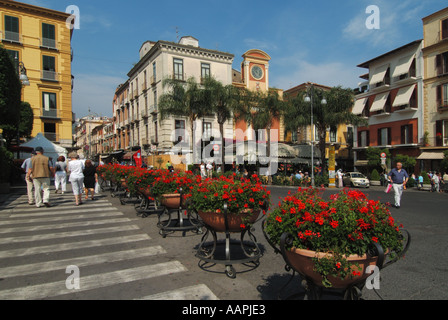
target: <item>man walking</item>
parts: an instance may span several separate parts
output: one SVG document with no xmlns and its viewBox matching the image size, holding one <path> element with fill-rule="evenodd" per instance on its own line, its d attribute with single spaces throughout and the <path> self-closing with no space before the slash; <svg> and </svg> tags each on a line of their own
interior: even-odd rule
<svg viewBox="0 0 448 320">
<path fill-rule="evenodd" d="M 394 207 L 398 209 L 400 208 L 401 204 L 401 198 L 403 191 L 404 187 L 406 184 L 409 178 L 409 176 L 406 170 L 402 169 L 402 165 L 401 161 L 396 163 L 396 168 L 393 168 L 390 172 L 388 176 L 389 180 L 393 185 L 394 192 L 395 196 L 395 203 Z"/>
<path fill-rule="evenodd" d="M 35 150 L 37 154 L 32 158 L 31 163 L 30 173 L 32 173 L 35 192 L 35 202 L 37 207 L 41 207 L 43 203 L 47 207 L 51 207 L 49 202 L 50 194 L 50 178 L 53 173 L 54 175 L 54 170 L 50 165 L 49 158 L 43 155 L 44 151 L 42 147 L 37 147 Z M 43 190 L 43 200 L 41 193 L 41 187 Z"/>
<path fill-rule="evenodd" d="M 21 167 L 25 172 L 25 179 L 27 186 L 27 191 L 28 201 L 29 205 L 34 205 L 34 193 L 33 186 L 34 188 L 32 177 L 30 174 L 31 162 L 32 158 L 36 155 L 36 152 L 33 150 L 31 154 L 31 157 L 26 159 L 23 163 Z"/>
</svg>

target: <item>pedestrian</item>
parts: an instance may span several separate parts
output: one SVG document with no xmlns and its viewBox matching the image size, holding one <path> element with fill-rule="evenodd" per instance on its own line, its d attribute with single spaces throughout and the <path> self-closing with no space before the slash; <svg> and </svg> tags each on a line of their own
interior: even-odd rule
<svg viewBox="0 0 448 320">
<path fill-rule="evenodd" d="M 401 207 L 401 199 L 404 187 L 406 184 L 409 178 L 409 176 L 405 169 L 402 168 L 402 163 L 397 161 L 396 166 L 396 167 L 391 170 L 388 176 L 390 181 L 393 185 L 394 192 L 395 196 L 395 202 L 394 207 L 398 209 Z"/>
<path fill-rule="evenodd" d="M 55 165 L 55 193 L 57 194 L 59 190 L 59 186 L 60 186 L 62 190 L 63 195 L 66 191 L 66 183 L 67 175 L 66 170 L 67 166 L 65 157 L 64 156 L 59 156 Z"/>
<path fill-rule="evenodd" d="M 338 186 L 339 188 L 343 188 L 343 176 L 342 171 L 340 168 L 337 173 L 338 181 Z"/>
<path fill-rule="evenodd" d="M 200 167 L 200 171 L 201 177 L 203 180 L 206 176 L 206 171 L 205 167 L 204 162 L 201 162 Z"/>
<path fill-rule="evenodd" d="M 27 191 L 28 201 L 29 205 L 33 205 L 35 204 L 34 197 L 34 186 L 32 176 L 29 169 L 31 168 L 31 162 L 32 158 L 36 155 L 36 151 L 33 150 L 31 153 L 31 157 L 27 158 L 23 163 L 21 167 L 25 172 L 25 179 L 27 186 Z"/>
<path fill-rule="evenodd" d="M 42 203 L 47 207 L 51 207 L 50 201 L 50 178 L 54 173 L 54 168 L 50 166 L 49 158 L 43 155 L 44 149 L 40 146 L 35 148 L 36 154 L 31 161 L 31 167 L 28 172 L 32 175 L 35 193 L 35 201 L 36 207 L 41 207 Z M 42 198 L 41 189 L 43 190 L 43 196 Z"/>
<path fill-rule="evenodd" d="M 206 166 L 207 173 L 207 177 L 210 178 L 212 177 L 212 173 L 213 165 L 212 166 L 211 162 L 208 162 Z"/>
<path fill-rule="evenodd" d="M 440 181 L 439 174 L 436 172 L 434 172 L 432 179 L 434 186 L 434 192 L 435 192 L 439 193 L 440 191 Z"/>
<path fill-rule="evenodd" d="M 419 186 L 419 190 L 422 190 L 423 188 L 423 180 L 424 182 L 422 174 L 419 174 L 418 181 Z"/>
<path fill-rule="evenodd" d="M 95 200 L 94 196 L 95 192 L 95 185 L 98 181 L 98 175 L 97 175 L 95 166 L 92 164 L 91 160 L 86 160 L 85 165 L 83 172 L 84 177 L 85 197 L 86 200 L 88 200 L 89 192 L 90 191 L 92 200 Z"/>
<path fill-rule="evenodd" d="M 75 205 L 78 206 L 82 204 L 82 196 L 84 176 L 83 172 L 84 168 L 84 163 L 79 159 L 79 155 L 73 152 L 69 155 L 71 159 L 67 166 L 67 170 L 70 174 L 69 180 L 72 186 L 72 190 L 75 197 Z"/>
</svg>

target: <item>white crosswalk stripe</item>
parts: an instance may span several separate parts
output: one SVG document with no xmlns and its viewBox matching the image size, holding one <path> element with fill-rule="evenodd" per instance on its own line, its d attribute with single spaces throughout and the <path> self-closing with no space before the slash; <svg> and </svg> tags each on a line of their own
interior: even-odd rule
<svg viewBox="0 0 448 320">
<path fill-rule="evenodd" d="M 153 243 L 152 238 L 138 227 L 133 219 L 129 219 L 105 198 L 87 202 L 82 206 L 74 208 L 72 195 L 66 194 L 54 200 L 51 208 L 38 208 L 28 205 L 26 196 L 22 196 L 10 202 L 0 210 L 0 299 L 20 300 L 25 299 L 45 299 L 58 298 L 83 299 L 83 291 L 91 295 L 95 293 L 100 297 L 111 293 L 108 288 L 114 288 L 136 282 L 159 278 L 157 287 L 149 288 L 145 295 L 140 287 L 134 294 L 130 293 L 129 299 L 158 300 L 218 300 L 217 296 L 204 284 L 196 284 L 192 286 L 181 286 L 173 290 L 172 282 L 165 280 L 187 271 L 186 267 L 180 262 L 169 257 L 163 247 Z M 66 283 L 70 275 L 66 271 L 67 266 L 75 266 L 81 270 L 79 279 L 81 287 L 71 290 Z"/>
</svg>

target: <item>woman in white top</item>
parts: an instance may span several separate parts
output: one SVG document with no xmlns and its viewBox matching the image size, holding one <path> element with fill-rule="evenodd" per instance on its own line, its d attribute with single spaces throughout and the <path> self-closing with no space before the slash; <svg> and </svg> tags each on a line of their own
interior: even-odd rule
<svg viewBox="0 0 448 320">
<path fill-rule="evenodd" d="M 73 152 L 70 156 L 71 160 L 68 164 L 67 168 L 67 172 L 69 172 L 70 176 L 69 180 L 71 183 L 73 192 L 75 196 L 76 206 L 82 204 L 82 195 L 84 175 L 83 173 L 84 167 L 84 163 L 79 159 L 79 155 Z"/>
</svg>

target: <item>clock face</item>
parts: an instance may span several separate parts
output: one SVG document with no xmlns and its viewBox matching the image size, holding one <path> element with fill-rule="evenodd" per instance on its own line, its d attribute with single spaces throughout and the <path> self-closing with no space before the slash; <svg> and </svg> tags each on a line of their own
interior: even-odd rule
<svg viewBox="0 0 448 320">
<path fill-rule="evenodd" d="M 261 67 L 257 66 L 253 66 L 251 70 L 252 76 L 257 80 L 259 80 L 263 78 L 263 71 Z"/>
</svg>

